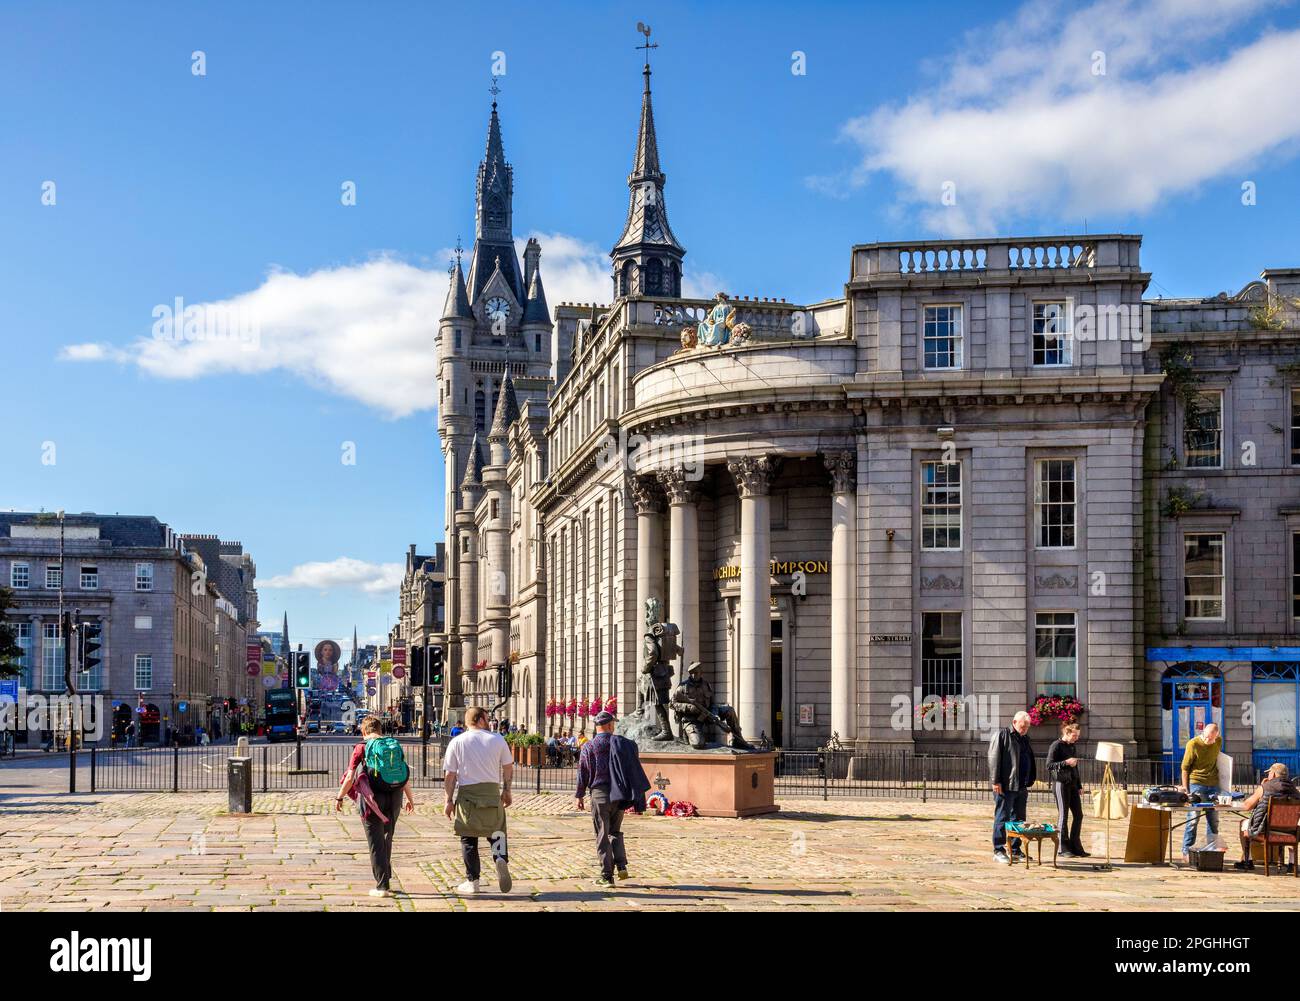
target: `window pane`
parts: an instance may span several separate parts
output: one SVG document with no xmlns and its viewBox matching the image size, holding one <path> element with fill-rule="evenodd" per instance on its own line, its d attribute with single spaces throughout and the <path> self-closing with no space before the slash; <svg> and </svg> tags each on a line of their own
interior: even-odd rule
<svg viewBox="0 0 1300 1001">
<path fill-rule="evenodd" d="M 1077 695 L 1077 631 L 1075 613 L 1037 613 L 1036 618 L 1035 646 L 1037 653 L 1035 660 L 1036 695 Z"/>
<path fill-rule="evenodd" d="M 1297 732 L 1297 686 L 1293 683 L 1257 683 L 1252 687 L 1256 711 L 1254 735 L 1254 748 L 1259 749 L 1295 749 Z"/>
<path fill-rule="evenodd" d="M 921 680 L 922 696 L 957 696 L 962 694 L 963 688 L 962 666 L 962 624 L 960 612 L 927 612 L 922 614 L 922 647 Z"/>
<path fill-rule="evenodd" d="M 1186 466 L 1196 468 L 1220 468 L 1222 464 L 1222 411 L 1223 397 L 1220 391 L 1197 393 L 1185 414 L 1184 443 Z"/>
</svg>

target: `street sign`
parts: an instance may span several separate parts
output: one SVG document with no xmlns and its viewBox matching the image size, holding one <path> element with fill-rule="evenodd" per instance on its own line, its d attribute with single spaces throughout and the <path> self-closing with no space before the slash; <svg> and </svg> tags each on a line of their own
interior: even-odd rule
<svg viewBox="0 0 1300 1001">
<path fill-rule="evenodd" d="M 406 673 L 405 669 L 402 665 L 398 664 L 393 667 L 393 678 L 400 679 L 404 677 Z"/>
<path fill-rule="evenodd" d="M 177 705 L 178 712 L 183 713 L 187 711 L 188 707 L 188 703 L 185 701 L 180 701 Z"/>
</svg>

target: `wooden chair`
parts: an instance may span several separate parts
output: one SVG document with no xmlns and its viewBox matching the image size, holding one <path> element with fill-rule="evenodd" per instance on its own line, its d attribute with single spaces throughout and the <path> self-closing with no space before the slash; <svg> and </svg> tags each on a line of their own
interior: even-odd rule
<svg viewBox="0 0 1300 1001">
<path fill-rule="evenodd" d="M 1280 849 L 1281 863 L 1285 872 L 1285 847 L 1290 846 L 1296 854 L 1295 875 L 1300 879 L 1300 841 L 1297 836 L 1300 831 L 1300 799 L 1273 796 L 1269 801 L 1264 829 L 1258 834 L 1251 837 L 1251 843 L 1263 843 L 1265 860 L 1265 875 L 1269 876 L 1274 847 Z"/>
</svg>

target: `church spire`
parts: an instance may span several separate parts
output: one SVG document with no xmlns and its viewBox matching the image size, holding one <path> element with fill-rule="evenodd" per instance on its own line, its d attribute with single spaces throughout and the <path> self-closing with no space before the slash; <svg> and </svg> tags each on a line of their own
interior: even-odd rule
<svg viewBox="0 0 1300 1001">
<path fill-rule="evenodd" d="M 467 292 L 470 303 L 476 303 L 492 275 L 495 258 L 501 257 L 501 269 L 518 302 L 523 302 L 526 292 L 522 280 L 513 241 L 512 223 L 513 170 L 505 156 L 496 96 L 500 91 L 494 76 L 491 91 L 493 98 L 488 127 L 485 155 L 478 168 L 476 187 L 476 221 L 475 240 L 467 281 Z"/>
<path fill-rule="evenodd" d="M 628 213 L 623 232 L 612 251 L 615 297 L 642 295 L 677 297 L 681 296 L 681 262 L 686 252 L 673 233 L 668 221 L 664 191 L 666 178 L 661 169 L 653 111 L 649 49 L 658 47 L 649 42 L 650 28 L 639 23 L 638 27 L 646 37 L 646 61 L 643 71 L 643 87 L 640 122 L 631 173 L 628 178 L 630 193 Z"/>
</svg>

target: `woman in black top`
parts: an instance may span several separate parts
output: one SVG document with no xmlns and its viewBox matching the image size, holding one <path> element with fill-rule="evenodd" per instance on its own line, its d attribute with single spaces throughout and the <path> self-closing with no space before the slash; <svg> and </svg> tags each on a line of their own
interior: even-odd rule
<svg viewBox="0 0 1300 1001">
<path fill-rule="evenodd" d="M 1048 774 L 1052 782 L 1058 809 L 1059 853 L 1061 858 L 1090 857 L 1081 844 L 1082 807 L 1081 796 L 1082 783 L 1079 774 L 1075 746 L 1081 731 L 1077 723 L 1066 723 L 1061 726 L 1059 738 L 1050 745 L 1047 757 Z"/>
</svg>

